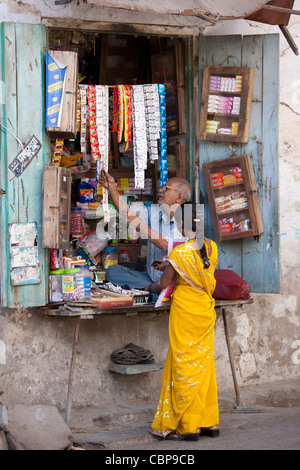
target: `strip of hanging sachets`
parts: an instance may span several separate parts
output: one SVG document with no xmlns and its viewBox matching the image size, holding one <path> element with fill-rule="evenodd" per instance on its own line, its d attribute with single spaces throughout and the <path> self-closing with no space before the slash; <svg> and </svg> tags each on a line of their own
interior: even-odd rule
<svg viewBox="0 0 300 470">
<path fill-rule="evenodd" d="M 78 85 L 77 96 L 77 100 L 76 117 L 76 128 L 77 132 L 80 132 L 81 128 L 81 95 L 79 86 Z"/>
<path fill-rule="evenodd" d="M 133 140 L 132 139 L 132 95 L 131 88 L 128 84 L 123 86 L 124 98 L 124 141 L 126 142 L 126 146 L 125 148 L 127 151 L 128 147 L 128 143 Z"/>
<path fill-rule="evenodd" d="M 123 137 L 124 123 L 124 93 L 123 86 L 121 85 L 117 85 L 118 95 L 118 120 L 117 135 L 117 139 L 118 143 L 121 143 Z"/>
<path fill-rule="evenodd" d="M 112 132 L 117 132 L 118 120 L 118 90 L 116 85 L 113 90 L 113 109 L 112 128 Z"/>
<path fill-rule="evenodd" d="M 143 86 L 145 102 L 147 129 L 148 148 L 149 154 L 149 158 L 152 163 L 159 158 L 158 151 L 158 140 L 160 137 L 160 109 L 158 89 L 158 84 L 148 84 Z"/>
<path fill-rule="evenodd" d="M 88 113 L 88 101 L 87 94 L 88 86 L 86 85 L 79 85 L 80 97 L 80 145 L 82 155 L 87 153 L 87 135 Z"/>
<path fill-rule="evenodd" d="M 135 188 L 144 189 L 145 170 L 147 167 L 147 128 L 145 110 L 145 105 L 143 85 L 132 85 L 132 124 L 133 142 L 134 164 L 134 170 Z"/>
<path fill-rule="evenodd" d="M 168 180 L 168 175 L 167 152 L 167 142 L 166 119 L 166 106 L 165 85 L 163 84 L 158 84 L 158 88 L 160 109 L 160 128 L 159 149 L 160 169 L 160 173 L 159 186 L 162 187 Z"/>
<path fill-rule="evenodd" d="M 95 85 L 88 85 L 88 98 L 89 120 L 90 140 L 92 156 L 94 160 L 100 160 L 100 154 L 98 140 L 96 120 L 96 98 Z"/>
<path fill-rule="evenodd" d="M 99 154 L 99 158 L 96 165 L 96 181 L 99 182 L 100 174 L 103 168 L 106 172 L 108 171 L 109 155 L 109 94 L 107 86 L 97 85 L 95 87 L 96 120 L 96 127 L 98 144 Z M 103 209 L 105 222 L 108 222 L 110 218 L 109 213 L 108 194 L 108 190 L 104 187 L 103 196 Z"/>
</svg>

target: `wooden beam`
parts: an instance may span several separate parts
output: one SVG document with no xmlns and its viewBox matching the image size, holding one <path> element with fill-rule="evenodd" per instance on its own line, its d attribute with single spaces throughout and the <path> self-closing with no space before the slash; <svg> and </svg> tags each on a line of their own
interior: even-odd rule
<svg viewBox="0 0 300 470">
<path fill-rule="evenodd" d="M 300 15 L 300 10 L 297 10 L 285 8 L 269 5 L 263 5 L 261 8 L 261 9 L 268 10 L 285 14 L 291 14 Z"/>
<path fill-rule="evenodd" d="M 298 48 L 292 37 L 290 33 L 285 25 L 279 25 L 279 27 L 286 39 L 293 52 L 298 56 L 299 54 Z"/>
<path fill-rule="evenodd" d="M 190 9 L 181 11 L 179 14 L 183 16 L 194 16 L 198 17 L 204 21 L 206 21 L 212 24 L 216 24 L 217 23 L 217 19 L 212 18 L 203 13 L 196 7 L 195 6 L 193 10 Z"/>
</svg>

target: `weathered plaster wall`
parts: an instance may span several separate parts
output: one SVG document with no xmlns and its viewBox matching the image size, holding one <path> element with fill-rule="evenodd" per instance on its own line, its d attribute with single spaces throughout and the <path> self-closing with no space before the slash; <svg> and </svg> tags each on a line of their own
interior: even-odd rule
<svg viewBox="0 0 300 470">
<path fill-rule="evenodd" d="M 74 407 L 99 406 L 112 403 L 155 402 L 159 394 L 162 371 L 130 376 L 124 376 L 108 371 L 111 351 L 131 342 L 151 350 L 154 354 L 157 362 L 164 362 L 168 347 L 168 314 L 145 315 L 130 316 L 123 315 L 109 316 L 99 316 L 92 320 L 81 320 L 74 384 L 71 398 Z M 68 381 L 71 362 L 75 320 L 71 318 L 49 317 L 42 316 L 35 311 L 27 312 L 15 312 L 0 316 L 0 389 L 5 391 L 2 400 L 6 404 L 19 402 L 31 404 L 51 404 L 63 410 L 66 406 Z M 295 296 L 289 295 L 284 296 L 278 295 L 276 303 L 273 295 L 254 294 L 254 304 L 228 310 L 227 319 L 232 348 L 237 379 L 240 386 L 252 386 L 285 380 L 299 379 L 300 350 L 299 331 L 299 319 L 295 313 Z M 228 392 L 233 405 L 235 397 L 222 317 L 218 313 L 216 324 L 215 350 L 216 366 L 219 393 Z"/>
<path fill-rule="evenodd" d="M 241 309 L 235 308 L 228 311 L 228 324 L 239 385 L 258 385 L 279 380 L 288 381 L 300 377 L 300 350 L 299 285 L 299 163 L 300 143 L 299 136 L 300 114 L 300 58 L 294 55 L 282 36 L 281 41 L 281 65 L 279 162 L 280 176 L 280 257 L 282 294 L 253 294 L 254 303 Z M 46 403 L 65 408 L 75 320 L 67 318 L 44 317 L 34 311 L 16 311 L 0 313 L 0 389 L 5 391 L 4 403 Z M 161 372 L 124 377 L 108 372 L 109 357 L 112 350 L 129 342 L 150 348 L 158 362 L 163 362 L 168 348 L 168 317 L 164 314 L 153 316 L 105 316 L 81 322 L 76 372 L 73 393 L 73 406 L 100 405 L 104 403 L 137 400 L 157 400 L 160 388 Z M 154 25 L 159 26 L 162 21 L 159 15 L 146 16 L 151 26 L 142 26 L 145 18 L 142 14 L 111 11 L 99 8 L 95 10 L 86 5 L 62 7 L 55 6 L 53 1 L 26 2 L 5 0 L 0 5 L 0 21 L 31 22 L 48 22 L 44 19 L 59 17 L 91 20 L 136 23 L 147 32 Z M 231 374 L 224 334 L 222 318 L 218 315 L 216 326 L 216 365 L 219 391 L 233 390 Z M 278 28 L 242 21 L 234 21 L 204 28 L 204 34 L 260 34 L 277 32 Z M 187 27 L 192 20 L 172 17 L 169 24 L 181 29 L 182 33 L 200 30 L 193 20 L 193 29 Z M 300 17 L 292 17 L 289 28 L 300 49 Z M 300 0 L 296 0 L 294 9 L 300 9 Z"/>
<path fill-rule="evenodd" d="M 137 26 L 142 24 L 141 32 L 150 32 L 154 28 L 161 27 L 161 31 L 168 33 L 168 26 L 172 26 L 174 33 L 176 28 L 184 34 L 198 34 L 199 30 L 203 25 L 197 18 L 187 18 L 175 15 L 168 15 L 167 21 L 162 19 L 162 15 L 151 13 L 147 13 L 145 22 L 145 14 L 140 12 L 127 11 L 122 9 L 113 9 L 86 4 L 81 0 L 79 6 L 75 0 L 71 4 L 63 6 L 55 5 L 53 0 L 24 1 L 14 0 L 2 0 L 1 5 L 1 21 L 8 21 L 40 24 L 41 23 L 46 24 L 53 19 L 68 19 L 72 20 L 72 27 L 76 27 L 78 21 L 101 22 L 105 25 L 107 23 L 123 24 L 124 31 L 124 24 L 128 26 L 133 25 Z"/>
</svg>

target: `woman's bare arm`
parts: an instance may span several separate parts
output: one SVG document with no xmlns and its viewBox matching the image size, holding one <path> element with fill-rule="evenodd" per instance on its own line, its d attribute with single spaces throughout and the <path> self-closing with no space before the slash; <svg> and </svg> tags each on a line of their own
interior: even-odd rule
<svg viewBox="0 0 300 470">
<path fill-rule="evenodd" d="M 170 264 L 168 264 L 168 265 L 165 269 L 160 279 L 160 285 L 163 289 L 167 287 L 172 281 L 176 273 L 176 272 L 172 265 Z"/>
</svg>

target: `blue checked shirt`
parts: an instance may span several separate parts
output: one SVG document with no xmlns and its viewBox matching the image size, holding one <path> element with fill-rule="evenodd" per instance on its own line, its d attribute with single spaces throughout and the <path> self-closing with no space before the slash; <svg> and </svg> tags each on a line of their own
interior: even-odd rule
<svg viewBox="0 0 300 470">
<path fill-rule="evenodd" d="M 153 230 L 164 236 L 168 242 L 173 241 L 180 241 L 184 242 L 188 240 L 178 231 L 174 218 L 174 216 L 169 222 L 168 216 L 158 204 L 156 204 L 149 206 L 143 206 L 135 211 L 142 221 L 148 225 Z M 148 240 L 147 243 L 147 272 L 153 282 L 159 282 L 162 272 L 155 269 L 150 265 L 156 260 L 160 261 L 167 253 L 166 251 L 160 249 Z"/>
</svg>

